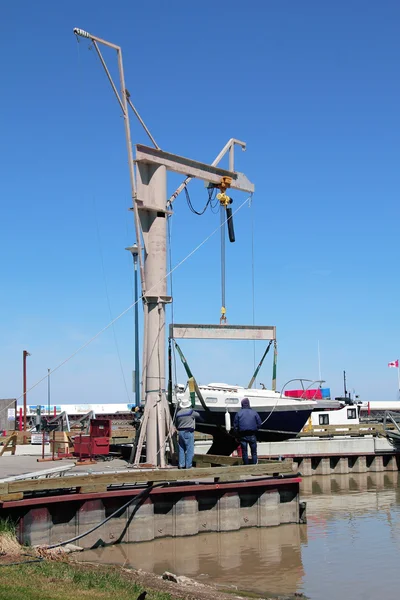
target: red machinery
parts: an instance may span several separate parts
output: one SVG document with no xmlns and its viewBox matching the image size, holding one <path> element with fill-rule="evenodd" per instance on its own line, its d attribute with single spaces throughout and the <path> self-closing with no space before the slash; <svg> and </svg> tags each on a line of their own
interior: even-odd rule
<svg viewBox="0 0 400 600">
<path fill-rule="evenodd" d="M 99 455 L 104 456 L 108 456 L 110 450 L 111 420 L 105 419 L 91 419 L 89 434 L 79 434 L 74 439 L 74 446 L 73 455 L 79 457 L 79 459 L 92 459 Z"/>
</svg>

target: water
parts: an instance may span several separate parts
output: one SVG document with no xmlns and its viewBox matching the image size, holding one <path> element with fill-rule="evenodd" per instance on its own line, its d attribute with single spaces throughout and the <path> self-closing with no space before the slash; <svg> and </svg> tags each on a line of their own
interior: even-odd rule
<svg viewBox="0 0 400 600">
<path fill-rule="evenodd" d="M 166 570 L 210 583 L 251 591 L 265 595 L 281 595 L 301 592 L 313 600 L 335 600 L 339 598 L 398 600 L 400 589 L 399 565 L 400 561 L 400 476 L 396 472 L 304 478 L 302 485 L 302 499 L 307 502 L 308 525 L 292 525 L 219 534 L 203 534 L 195 537 L 159 540 L 138 544 L 125 544 L 85 552 L 81 556 L 83 560 L 125 565 L 161 574 Z"/>
</svg>

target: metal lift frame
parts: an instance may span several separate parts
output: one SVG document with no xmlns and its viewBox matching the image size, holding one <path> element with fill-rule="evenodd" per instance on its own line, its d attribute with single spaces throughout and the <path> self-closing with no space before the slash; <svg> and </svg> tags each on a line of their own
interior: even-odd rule
<svg viewBox="0 0 400 600">
<path fill-rule="evenodd" d="M 229 141 L 213 163 L 217 163 L 229 150 L 229 170 L 220 169 L 215 164 L 209 165 L 160 150 L 152 136 L 130 101 L 130 93 L 126 90 L 122 56 L 122 48 L 81 29 L 75 27 L 74 32 L 76 36 L 89 39 L 95 48 L 122 111 L 124 121 L 134 217 L 144 309 L 143 380 L 142 395 L 145 399 L 146 445 L 146 459 L 149 464 L 165 467 L 164 449 L 166 440 L 165 431 L 166 418 L 165 377 L 166 338 L 165 333 L 165 304 L 172 301 L 167 292 L 167 238 L 166 217 L 170 212 L 171 203 L 184 188 L 190 178 L 196 178 L 219 187 L 229 178 L 227 187 L 252 194 L 255 187 L 244 174 L 234 171 L 234 145 L 240 145 L 244 150 L 245 144 L 233 138 Z M 135 159 L 133 155 L 128 108 L 129 103 L 156 148 L 137 145 Z M 99 48 L 99 43 L 111 48 L 117 52 L 120 83 L 120 92 L 118 92 Z M 167 170 L 185 175 L 186 179 L 171 198 L 167 200 Z"/>
<path fill-rule="evenodd" d="M 170 338 L 179 339 L 212 339 L 235 340 L 276 340 L 276 326 L 236 325 L 230 325 L 226 324 L 222 325 L 192 324 L 171 324 L 169 330 Z"/>
</svg>

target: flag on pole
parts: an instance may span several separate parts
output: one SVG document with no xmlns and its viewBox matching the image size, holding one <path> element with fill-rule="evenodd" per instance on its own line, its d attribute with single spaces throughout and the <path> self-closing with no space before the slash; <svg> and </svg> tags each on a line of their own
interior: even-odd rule
<svg viewBox="0 0 400 600">
<path fill-rule="evenodd" d="M 388 365 L 389 368 L 398 368 L 399 366 L 399 360 L 397 360 L 395 361 L 389 362 Z"/>
</svg>

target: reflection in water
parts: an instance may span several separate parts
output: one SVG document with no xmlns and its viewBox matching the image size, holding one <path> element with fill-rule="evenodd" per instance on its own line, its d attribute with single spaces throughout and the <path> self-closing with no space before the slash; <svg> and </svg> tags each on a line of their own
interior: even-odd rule
<svg viewBox="0 0 400 600">
<path fill-rule="evenodd" d="M 397 567 L 400 554 L 400 491 L 397 472 L 304 478 L 302 485 L 302 499 L 307 502 L 308 526 L 289 525 L 262 529 L 251 529 L 219 534 L 202 534 L 196 537 L 163 539 L 139 544 L 124 544 L 86 552 L 81 555 L 83 560 L 126 565 L 158 573 L 166 570 L 202 580 L 266 594 L 286 594 L 298 591 L 313 599 L 333 600 L 342 596 L 356 600 L 380 597 L 384 588 L 384 599 L 397 599 Z"/>
<path fill-rule="evenodd" d="M 398 565 L 400 553 L 400 482 L 398 472 L 384 472 L 304 479 L 302 486 L 302 497 L 307 502 L 308 522 L 308 543 L 301 549 L 305 575 L 300 590 L 313 599 L 322 598 L 332 600 L 337 598 L 368 599 L 384 598 L 386 600 L 398 600 Z"/>
<path fill-rule="evenodd" d="M 124 544 L 85 552 L 82 556 L 84 560 L 120 564 L 158 573 L 168 570 L 178 574 L 196 578 L 242 589 L 260 589 L 267 591 L 277 588 L 287 593 L 300 587 L 304 574 L 301 561 L 301 544 L 307 543 L 307 527 L 303 526 L 284 525 L 280 527 L 241 530 L 236 532 L 203 534 L 195 537 L 161 539 L 156 541 L 137 544 Z"/>
</svg>

